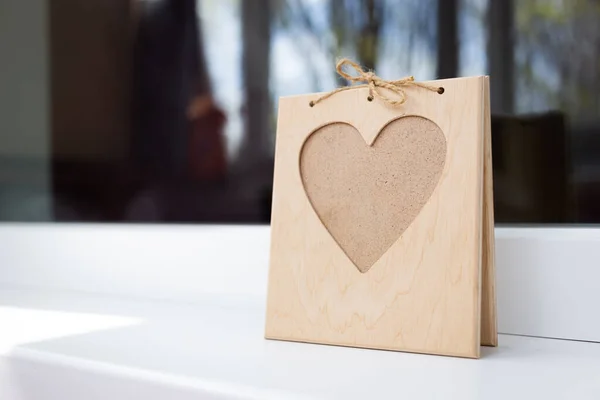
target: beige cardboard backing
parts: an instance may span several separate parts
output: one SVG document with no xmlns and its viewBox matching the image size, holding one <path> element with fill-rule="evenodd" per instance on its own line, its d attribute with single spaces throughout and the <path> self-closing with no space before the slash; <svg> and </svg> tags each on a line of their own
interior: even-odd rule
<svg viewBox="0 0 600 400">
<path fill-rule="evenodd" d="M 446 159 L 446 141 L 443 133 L 437 125 L 423 117 L 407 116 L 393 121 L 386 125 L 371 146 L 367 145 L 358 131 L 348 124 L 336 123 L 324 126 L 309 136 L 302 149 L 300 161 L 301 177 L 308 197 L 316 213 L 332 236 L 360 271 L 364 273 L 386 252 L 412 222 L 429 199 L 439 180 Z"/>
<path fill-rule="evenodd" d="M 478 357 L 480 342 L 483 179 L 484 109 L 485 77 L 436 81 L 446 89 L 443 95 L 411 87 L 407 88 L 408 102 L 400 107 L 392 107 L 377 101 L 367 102 L 368 90 L 364 88 L 341 92 L 312 108 L 307 104 L 319 94 L 282 98 L 279 105 L 272 218 L 272 238 L 266 330 L 266 338 L 472 357 Z M 380 130 L 393 119 L 411 115 L 424 117 L 439 126 L 445 137 L 447 147 L 445 163 L 437 187 L 414 221 L 365 274 L 361 273 L 331 236 L 313 209 L 302 184 L 300 169 L 300 152 L 309 135 L 319 127 L 336 122 L 348 123 L 360 132 L 367 144 L 372 144 Z"/>
</svg>

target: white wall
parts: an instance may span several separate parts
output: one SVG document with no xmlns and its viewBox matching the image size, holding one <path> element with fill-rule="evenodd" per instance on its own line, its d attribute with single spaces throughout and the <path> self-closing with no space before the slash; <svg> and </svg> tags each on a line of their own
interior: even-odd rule
<svg viewBox="0 0 600 400">
<path fill-rule="evenodd" d="M 49 218 L 51 209 L 50 188 L 50 145 L 49 60 L 48 0 L 0 0 L 0 220 L 44 220 Z"/>
</svg>

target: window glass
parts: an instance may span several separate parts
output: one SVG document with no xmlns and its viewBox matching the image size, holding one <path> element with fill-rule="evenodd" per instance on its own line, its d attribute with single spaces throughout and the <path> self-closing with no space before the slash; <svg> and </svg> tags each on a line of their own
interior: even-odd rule
<svg viewBox="0 0 600 400">
<path fill-rule="evenodd" d="M 600 223 L 600 56 L 600 6 L 596 0 L 547 1 L 541 0 L 138 0 L 7 0 L 0 2 L 0 206 L 0 221 L 215 223 L 269 223 L 277 103 L 280 96 L 330 90 L 345 83 L 334 73 L 336 59 L 350 57 L 388 80 L 413 74 L 419 80 L 491 74 L 495 207 L 497 223 L 521 224 Z"/>
</svg>

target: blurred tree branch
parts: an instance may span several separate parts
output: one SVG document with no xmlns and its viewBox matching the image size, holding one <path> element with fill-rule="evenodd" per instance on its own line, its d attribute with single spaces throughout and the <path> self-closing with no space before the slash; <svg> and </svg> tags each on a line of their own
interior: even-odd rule
<svg viewBox="0 0 600 400">
<path fill-rule="evenodd" d="M 418 49 L 433 53 L 437 47 L 436 26 L 436 14 L 431 12 L 438 0 L 407 0 L 400 4 L 395 0 L 324 0 L 320 2 L 309 2 L 305 0 L 275 0 L 276 19 L 282 29 L 298 40 L 293 41 L 309 61 L 307 67 L 316 81 L 319 74 L 315 57 L 323 56 L 328 64 L 333 66 L 336 59 L 343 56 L 354 58 L 368 69 L 376 69 L 384 49 L 384 40 L 395 47 L 385 53 L 388 60 L 396 58 L 410 68 L 413 51 Z"/>
<path fill-rule="evenodd" d="M 596 0 L 576 0 L 553 2 L 537 0 L 516 3 L 516 28 L 519 50 L 523 53 L 530 54 L 526 61 L 517 63 L 518 72 L 527 86 L 526 90 L 543 93 L 544 107 L 559 107 L 575 118 L 580 119 L 596 118 L 600 110 L 600 26 L 597 22 L 600 18 L 600 2 Z M 535 68 L 530 64 L 535 62 Z"/>
</svg>

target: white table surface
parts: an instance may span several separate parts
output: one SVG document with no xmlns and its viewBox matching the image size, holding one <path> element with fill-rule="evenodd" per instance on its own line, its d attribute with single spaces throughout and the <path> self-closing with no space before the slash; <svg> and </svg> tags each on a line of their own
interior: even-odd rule
<svg viewBox="0 0 600 400">
<path fill-rule="evenodd" d="M 477 360 L 263 340 L 264 312 L 263 299 L 256 297 L 239 298 L 211 296 L 194 304 L 140 300 L 62 292 L 49 292 L 3 289 L 0 293 L 0 399 L 14 400 L 77 399 L 143 400 L 234 399 L 487 399 L 600 399 L 600 344 L 502 335 L 499 348 L 483 348 L 481 360 Z"/>
</svg>

